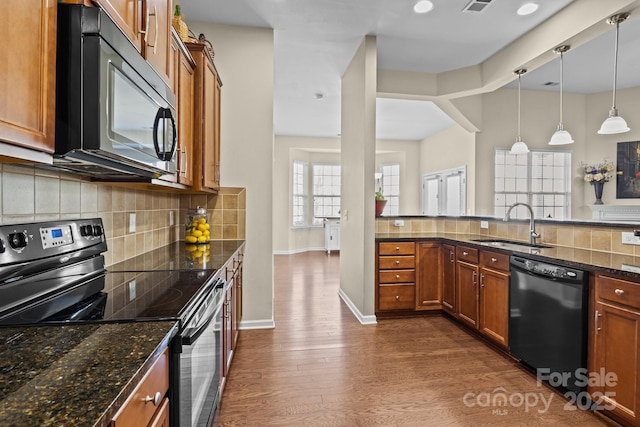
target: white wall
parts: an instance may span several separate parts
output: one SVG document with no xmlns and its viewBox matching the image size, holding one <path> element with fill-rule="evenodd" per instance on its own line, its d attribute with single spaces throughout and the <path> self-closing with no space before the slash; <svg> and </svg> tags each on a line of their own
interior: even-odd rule
<svg viewBox="0 0 640 427">
<path fill-rule="evenodd" d="M 342 197 L 341 218 L 340 293 L 346 301 L 350 301 L 351 307 L 362 322 L 367 322 L 374 313 L 374 264 L 375 206 L 374 199 L 375 147 L 376 89 L 377 56 L 376 51 L 376 38 L 366 35 L 342 77 L 341 131 L 342 137 L 341 158 L 342 170 L 341 193 Z"/>
<path fill-rule="evenodd" d="M 246 187 L 246 245 L 244 275 L 243 314 L 243 327 L 268 327 L 273 325 L 273 206 L 273 31 L 269 29 L 214 24 L 189 21 L 188 25 L 195 34 L 204 33 L 212 43 L 215 51 L 215 63 L 223 83 L 221 97 L 221 186 Z"/>
</svg>

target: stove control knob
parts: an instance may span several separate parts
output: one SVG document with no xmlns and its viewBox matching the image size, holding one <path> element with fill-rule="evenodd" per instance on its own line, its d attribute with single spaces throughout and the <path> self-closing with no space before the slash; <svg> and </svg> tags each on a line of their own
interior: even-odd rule
<svg viewBox="0 0 640 427">
<path fill-rule="evenodd" d="M 0 239 L 0 253 L 4 253 L 6 249 L 6 248 L 4 240 Z"/>
<path fill-rule="evenodd" d="M 80 227 L 80 232 L 81 236 L 91 236 L 93 232 L 93 229 L 91 225 L 84 225 Z"/>
<path fill-rule="evenodd" d="M 92 235 L 95 236 L 100 236 L 103 234 L 103 230 L 101 226 L 97 225 L 94 225 L 92 228 Z"/>
<path fill-rule="evenodd" d="M 9 234 L 9 242 L 10 246 L 14 249 L 18 249 L 23 248 L 27 246 L 27 237 L 25 233 L 23 232 L 17 232 L 19 233 L 15 233 Z"/>
</svg>

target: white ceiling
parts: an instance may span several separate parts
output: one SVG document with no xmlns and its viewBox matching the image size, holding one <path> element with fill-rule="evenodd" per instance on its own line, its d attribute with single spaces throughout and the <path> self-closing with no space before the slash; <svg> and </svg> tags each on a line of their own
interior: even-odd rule
<svg viewBox="0 0 640 427">
<path fill-rule="evenodd" d="M 469 0 L 432 0 L 434 8 L 429 14 L 417 15 L 412 10 L 415 0 L 181 0 L 181 8 L 187 20 L 274 28 L 274 130 L 277 135 L 294 135 L 334 137 L 340 133 L 340 78 L 364 35 L 377 35 L 378 67 L 384 69 L 439 73 L 480 64 L 570 4 L 594 0 L 494 0 L 480 13 L 462 12 Z M 381 139 L 397 139 L 420 140 L 452 125 L 452 120 L 430 101 L 377 99 L 377 137 Z M 566 53 L 564 59 L 564 91 L 588 93 L 611 90 L 613 74 L 613 26 L 611 31 Z M 633 16 L 620 25 L 620 45 L 618 87 L 640 86 L 640 52 L 635 41 L 640 40 L 640 20 Z M 559 62 L 554 60 L 522 76 L 522 88 L 558 90 L 557 86 L 548 88 L 542 83 L 559 80 Z M 538 3 L 539 9 L 532 16 L 517 16 L 516 9 L 526 2 Z"/>
</svg>

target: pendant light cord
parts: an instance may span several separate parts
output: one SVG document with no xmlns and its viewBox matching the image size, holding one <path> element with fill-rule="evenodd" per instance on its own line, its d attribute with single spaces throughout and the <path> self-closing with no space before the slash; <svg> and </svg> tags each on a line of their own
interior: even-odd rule
<svg viewBox="0 0 640 427">
<path fill-rule="evenodd" d="M 564 75 L 563 68 L 563 56 L 564 52 L 561 52 L 560 55 L 561 69 L 560 90 L 560 124 L 564 123 L 563 122 L 563 73 Z"/>
<path fill-rule="evenodd" d="M 619 22 L 616 22 L 615 42 L 614 53 L 614 67 L 613 90 L 613 94 L 612 109 L 616 109 L 616 97 L 617 75 L 618 50 L 619 27 Z"/>
<path fill-rule="evenodd" d="M 521 76 L 522 75 L 518 74 L 518 130 L 517 141 L 521 141 Z"/>
</svg>

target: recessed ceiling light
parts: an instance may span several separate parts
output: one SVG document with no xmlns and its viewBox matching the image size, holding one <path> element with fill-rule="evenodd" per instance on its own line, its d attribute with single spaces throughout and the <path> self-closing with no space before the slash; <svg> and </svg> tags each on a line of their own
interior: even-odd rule
<svg viewBox="0 0 640 427">
<path fill-rule="evenodd" d="M 528 15 L 533 13 L 538 9 L 539 5 L 535 3 L 525 3 L 517 10 L 517 14 L 523 16 Z"/>
<path fill-rule="evenodd" d="M 322 100 L 324 98 L 324 94 L 320 92 L 315 93 L 314 95 L 317 100 Z"/>
<path fill-rule="evenodd" d="M 432 10 L 434 6 L 432 2 L 428 0 L 420 0 L 415 4 L 413 9 L 415 13 L 421 14 L 426 13 Z"/>
</svg>

